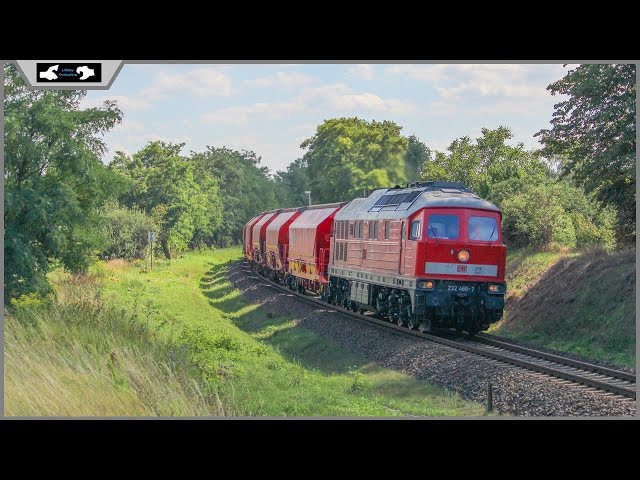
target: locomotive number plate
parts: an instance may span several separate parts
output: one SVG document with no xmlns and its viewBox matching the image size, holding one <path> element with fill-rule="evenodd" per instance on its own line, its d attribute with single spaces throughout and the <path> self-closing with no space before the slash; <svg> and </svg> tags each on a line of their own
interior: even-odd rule
<svg viewBox="0 0 640 480">
<path fill-rule="evenodd" d="M 454 285 L 449 285 L 448 287 L 448 291 L 463 292 L 472 292 L 476 291 L 474 286 L 460 285 L 462 286 Z"/>
</svg>

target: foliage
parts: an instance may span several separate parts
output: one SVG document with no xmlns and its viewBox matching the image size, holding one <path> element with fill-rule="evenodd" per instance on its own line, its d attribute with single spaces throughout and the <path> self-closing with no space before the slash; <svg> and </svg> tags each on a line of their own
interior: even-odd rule
<svg viewBox="0 0 640 480">
<path fill-rule="evenodd" d="M 120 196 L 120 200 L 129 207 L 139 207 L 152 216 L 160 227 L 159 242 L 166 257 L 171 258 L 187 250 L 195 236 L 205 237 L 212 234 L 221 221 L 220 202 L 217 181 L 210 176 L 196 180 L 196 166 L 193 161 L 180 155 L 180 151 L 184 145 L 155 141 L 147 144 L 143 149 L 129 157 L 120 151 L 110 164 L 111 168 L 131 180 L 131 188 Z"/>
<path fill-rule="evenodd" d="M 308 175 L 308 168 L 304 158 L 299 158 L 288 165 L 286 171 L 278 171 L 274 178 L 275 182 L 276 196 L 278 205 L 282 208 L 287 208 L 307 205 L 309 199 L 305 191 L 310 191 L 310 183 Z"/>
<path fill-rule="evenodd" d="M 242 230 L 245 223 L 253 216 L 260 212 L 278 207 L 275 192 L 275 182 L 268 175 L 268 168 L 260 165 L 261 158 L 251 151 L 236 151 L 225 147 L 219 148 L 208 146 L 205 152 L 192 154 L 191 161 L 194 165 L 198 178 L 213 178 L 217 180 L 219 191 L 219 203 L 218 211 L 219 215 L 224 217 L 224 222 L 218 223 L 218 228 L 211 232 L 211 244 L 222 246 L 241 242 Z"/>
<path fill-rule="evenodd" d="M 45 276 L 54 261 L 59 261 L 68 270 L 77 271 L 86 269 L 96 251 L 100 249 L 103 240 L 96 227 L 100 222 L 98 208 L 108 198 L 123 188 L 123 184 L 106 169 L 99 159 L 105 153 L 105 146 L 99 137 L 121 121 L 122 114 L 113 102 L 105 101 L 102 107 L 79 110 L 79 103 L 86 91 L 31 91 L 24 83 L 14 66 L 6 64 L 4 68 L 5 82 L 4 124 L 5 132 L 5 205 L 4 215 L 5 231 L 5 301 L 29 292 L 44 292 L 49 288 Z"/>
<path fill-rule="evenodd" d="M 408 136 L 408 144 L 405 159 L 405 177 L 409 182 L 417 180 L 421 178 L 423 168 L 426 163 L 430 161 L 432 157 L 432 153 L 431 149 L 418 139 L 415 135 Z"/>
<path fill-rule="evenodd" d="M 317 127 L 315 135 L 302 143 L 301 148 L 308 149 L 303 158 L 308 168 L 308 178 L 315 204 L 350 200 L 363 194 L 363 191 L 388 186 L 406 181 L 404 166 L 408 140 L 400 135 L 401 127 L 390 121 L 370 122 L 357 118 L 340 118 L 327 120 Z"/>
<path fill-rule="evenodd" d="M 547 155 L 562 154 L 568 157 L 562 168 L 563 175 L 571 177 L 605 204 L 617 208 L 619 216 L 618 231 L 622 240 L 635 241 L 636 137 L 636 64 L 588 64 L 569 70 L 564 78 L 547 86 L 552 95 L 561 94 L 570 97 L 555 105 L 551 129 L 544 129 L 537 133 Z"/>
<path fill-rule="evenodd" d="M 101 213 L 104 219 L 105 236 L 109 242 L 102 254 L 110 258 L 115 257 L 129 260 L 146 258 L 148 249 L 148 231 L 158 232 L 158 228 L 155 224 L 152 217 L 144 213 L 141 209 L 122 207 L 115 202 L 109 202 L 102 208 Z"/>
<path fill-rule="evenodd" d="M 215 391 L 204 392 L 194 367 L 188 362 L 189 350 L 186 345 L 167 339 L 159 340 L 157 333 L 146 321 L 147 311 L 128 311 L 130 307 L 111 303 L 101 293 L 103 280 L 92 275 L 58 275 L 54 280 L 56 295 L 44 302 L 13 302 L 5 318 L 5 414 L 11 416 L 157 416 L 234 415 L 234 411 L 222 405 Z M 112 262 L 100 263 L 107 270 Z M 110 274 L 103 281 L 109 281 Z"/>
<path fill-rule="evenodd" d="M 545 176 L 548 170 L 535 152 L 525 150 L 522 142 L 513 147 L 505 143 L 514 136 L 509 128 L 502 126 L 496 129 L 482 128 L 482 137 L 476 138 L 475 145 L 467 135 L 453 141 L 448 148 L 449 154 L 437 151 L 434 158 L 423 165 L 422 178 L 426 180 L 442 180 L 460 182 L 473 190 L 482 197 L 490 196 L 493 185 L 512 178 L 523 178 L 527 176 Z"/>
<path fill-rule="evenodd" d="M 502 223 L 505 242 L 513 247 L 524 246 L 549 247 L 553 245 L 574 248 L 581 248 L 593 245 L 599 245 L 611 249 L 615 243 L 612 227 L 615 220 L 614 212 L 610 209 L 600 208 L 597 201 L 586 196 L 582 190 L 565 181 L 546 179 L 533 182 L 531 178 L 515 178 L 494 185 L 491 199 L 501 206 L 503 217 Z"/>
</svg>

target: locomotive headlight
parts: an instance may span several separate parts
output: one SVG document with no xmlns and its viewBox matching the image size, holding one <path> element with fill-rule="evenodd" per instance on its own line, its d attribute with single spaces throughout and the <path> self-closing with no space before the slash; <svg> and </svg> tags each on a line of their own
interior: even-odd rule
<svg viewBox="0 0 640 480">
<path fill-rule="evenodd" d="M 488 288 L 488 291 L 491 293 L 503 293 L 503 285 L 495 284 L 490 284 Z"/>
<path fill-rule="evenodd" d="M 433 289 L 434 287 L 434 282 L 429 280 L 425 281 L 421 281 L 417 282 L 417 287 L 420 288 L 429 289 Z"/>
<path fill-rule="evenodd" d="M 470 256 L 470 252 L 467 250 L 463 249 L 459 251 L 457 257 L 459 261 L 464 262 L 468 261 Z"/>
</svg>

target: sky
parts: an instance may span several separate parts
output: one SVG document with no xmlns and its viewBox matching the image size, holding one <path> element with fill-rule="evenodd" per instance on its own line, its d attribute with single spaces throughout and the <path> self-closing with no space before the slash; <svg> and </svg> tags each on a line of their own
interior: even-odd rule
<svg viewBox="0 0 640 480">
<path fill-rule="evenodd" d="M 415 135 L 431 149 L 444 151 L 454 139 L 467 135 L 474 139 L 480 136 L 482 128 L 510 127 L 514 135 L 512 145 L 521 142 L 529 149 L 540 147 L 534 134 L 544 128 L 549 128 L 554 104 L 564 100 L 561 96 L 553 96 L 545 89 L 549 84 L 562 78 L 573 65 L 551 64 L 241 64 L 147 65 L 125 64 L 108 91 L 89 91 L 82 104 L 83 108 L 101 105 L 104 100 L 116 100 L 123 113 L 123 122 L 103 136 L 109 150 L 103 161 L 109 162 L 118 149 L 131 155 L 153 140 L 185 143 L 183 154 L 205 150 L 207 146 L 252 150 L 272 172 L 286 169 L 287 165 L 306 152 L 299 145 L 314 134 L 316 129 L 325 119 L 356 116 L 369 121 L 390 120 L 401 126 L 403 136 Z"/>
</svg>

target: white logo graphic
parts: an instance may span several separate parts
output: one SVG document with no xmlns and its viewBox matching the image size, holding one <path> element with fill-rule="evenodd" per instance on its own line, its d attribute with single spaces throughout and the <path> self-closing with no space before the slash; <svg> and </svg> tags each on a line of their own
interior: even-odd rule
<svg viewBox="0 0 640 480">
<path fill-rule="evenodd" d="M 39 75 L 40 78 L 44 78 L 48 80 L 54 80 L 58 78 L 56 74 L 53 72 L 58 70 L 59 65 L 55 65 L 51 67 L 45 72 L 40 72 Z"/>
<path fill-rule="evenodd" d="M 86 66 L 82 66 L 77 68 L 77 73 L 81 73 L 82 75 L 79 80 L 85 80 L 90 77 L 95 75 L 94 70 L 89 68 Z"/>
</svg>

